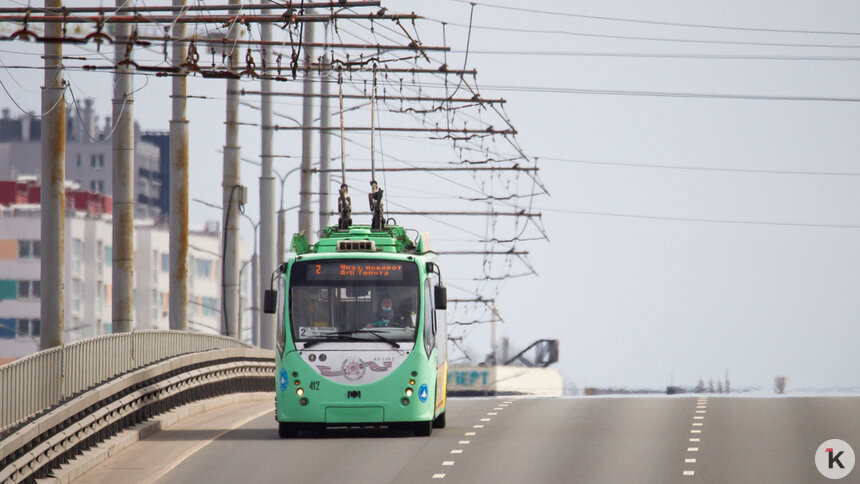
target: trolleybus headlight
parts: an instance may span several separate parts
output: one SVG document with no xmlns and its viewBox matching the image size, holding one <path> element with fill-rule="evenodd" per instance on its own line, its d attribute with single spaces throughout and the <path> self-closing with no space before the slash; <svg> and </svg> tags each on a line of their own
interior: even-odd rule
<svg viewBox="0 0 860 484">
<path fill-rule="evenodd" d="M 302 396 L 304 394 L 304 390 L 302 388 L 298 388 L 296 391 L 296 393 L 298 396 Z"/>
<path fill-rule="evenodd" d="M 407 397 L 412 396 L 413 392 L 413 389 L 411 388 L 407 388 L 405 391 L 405 393 Z"/>
<path fill-rule="evenodd" d="M 308 399 L 304 397 L 302 397 L 299 401 L 300 405 L 305 406 L 308 404 Z"/>
<path fill-rule="evenodd" d="M 408 398 L 404 397 L 401 400 L 402 405 L 407 406 L 409 405 L 410 401 Z"/>
<path fill-rule="evenodd" d="M 415 385 L 415 380 L 410 378 L 409 383 L 410 386 Z"/>
<path fill-rule="evenodd" d="M 300 380 L 295 380 L 294 383 L 297 386 L 301 385 L 300 384 Z"/>
</svg>

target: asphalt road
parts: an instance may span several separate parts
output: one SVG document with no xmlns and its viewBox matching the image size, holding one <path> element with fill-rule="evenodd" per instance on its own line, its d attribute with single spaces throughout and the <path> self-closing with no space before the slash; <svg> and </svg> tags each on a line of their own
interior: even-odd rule
<svg viewBox="0 0 860 484">
<path fill-rule="evenodd" d="M 860 482 L 858 468 L 842 481 L 830 481 L 819 474 L 814 465 L 814 452 L 824 440 L 842 438 L 860 452 L 860 397 L 753 398 L 713 397 L 595 398 L 595 397 L 551 399 L 503 398 L 449 400 L 448 427 L 424 438 L 385 429 L 335 429 L 288 440 L 278 439 L 271 402 L 229 406 L 189 418 L 131 446 L 83 476 L 77 482 L 241 483 L 245 482 L 340 483 L 436 482 L 442 483 L 774 483 Z"/>
</svg>

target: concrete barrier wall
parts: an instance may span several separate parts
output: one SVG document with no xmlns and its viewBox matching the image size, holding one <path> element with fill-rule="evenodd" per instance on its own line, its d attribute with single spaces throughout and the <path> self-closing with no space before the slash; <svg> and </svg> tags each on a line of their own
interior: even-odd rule
<svg viewBox="0 0 860 484">
<path fill-rule="evenodd" d="M 561 396 L 563 391 L 563 380 L 559 371 L 555 369 L 512 366 L 451 366 L 448 371 L 447 382 L 448 394 L 453 395 L 482 395 L 515 394 L 542 396 Z"/>
</svg>

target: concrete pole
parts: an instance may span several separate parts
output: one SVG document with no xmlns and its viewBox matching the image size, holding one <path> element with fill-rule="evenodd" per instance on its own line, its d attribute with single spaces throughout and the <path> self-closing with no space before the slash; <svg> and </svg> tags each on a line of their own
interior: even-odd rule
<svg viewBox="0 0 860 484">
<path fill-rule="evenodd" d="M 133 311 L 134 215 L 134 127 L 131 68 L 128 64 L 116 67 L 112 118 L 116 126 L 112 138 L 113 156 L 112 178 L 113 182 L 113 254 L 112 277 L 112 329 L 114 333 L 129 332 L 133 330 Z M 115 60 L 117 64 L 131 55 L 127 47 L 131 24 L 116 24 Z M 116 7 L 125 6 L 127 0 L 116 0 Z"/>
<path fill-rule="evenodd" d="M 259 252 L 260 250 L 259 270 L 255 267 L 255 284 L 262 288 L 268 288 L 271 274 L 281 261 L 282 253 L 276 255 L 274 230 L 275 216 L 273 158 L 273 117 L 271 99 L 272 83 L 271 79 L 262 79 L 261 84 L 261 137 L 261 174 L 259 182 L 260 190 L 260 214 L 259 219 L 260 229 Z M 255 327 L 255 344 L 266 349 L 274 349 L 275 324 L 274 315 L 262 313 L 258 310 L 254 313 L 260 319 Z M 264 42 L 272 40 L 271 23 L 266 22 L 261 25 L 261 37 Z M 274 65 L 270 48 L 263 47 L 263 65 L 268 66 Z M 260 291 L 254 290 L 255 298 L 251 307 L 259 308 L 261 304 L 259 297 Z"/>
<path fill-rule="evenodd" d="M 285 223 L 285 211 L 282 209 L 278 211 L 277 220 L 278 227 L 277 228 L 277 246 L 276 250 L 278 265 L 284 261 L 285 251 Z"/>
<path fill-rule="evenodd" d="M 328 226 L 329 221 L 330 203 L 329 193 L 330 191 L 330 175 L 327 171 L 330 167 L 331 156 L 330 155 L 330 142 L 331 136 L 327 128 L 330 126 L 330 101 L 329 97 L 331 76 L 325 71 L 321 71 L 320 87 L 321 93 L 320 116 L 320 158 L 319 167 L 320 171 L 319 178 L 319 228 L 322 229 Z M 330 68 L 327 54 L 323 54 L 322 64 L 326 70 Z"/>
<path fill-rule="evenodd" d="M 170 137 L 169 144 L 170 154 L 169 237 L 170 266 L 169 327 L 173 330 L 187 330 L 187 303 L 188 299 L 187 286 L 188 268 L 189 174 L 188 120 L 186 118 L 187 77 L 183 74 L 172 77 L 172 118 L 170 122 Z M 182 42 L 174 42 L 172 48 L 173 66 L 178 67 L 185 62 L 187 53 L 186 44 Z M 173 27 L 173 36 L 177 38 L 185 38 L 185 23 L 176 22 Z M 185 0 L 173 0 L 173 6 L 185 6 Z"/>
<path fill-rule="evenodd" d="M 63 78 L 62 43 L 45 42 L 44 47 L 45 70 L 41 101 L 42 120 L 41 127 L 41 243 L 42 250 L 40 275 L 41 279 L 41 297 L 40 310 L 41 326 L 40 346 L 42 350 L 63 345 L 64 317 L 64 293 L 63 288 L 65 271 L 64 242 L 65 194 L 64 188 L 65 170 L 65 105 L 63 101 L 65 86 Z M 45 36 L 57 38 L 62 35 L 60 23 L 45 23 Z M 45 0 L 45 7 L 62 7 L 62 0 Z"/>
<path fill-rule="evenodd" d="M 239 202 L 242 191 L 240 173 L 240 150 L 238 137 L 239 79 L 227 79 L 226 100 L 226 143 L 223 149 L 223 173 L 222 177 L 224 242 L 223 255 L 224 272 L 222 282 L 222 309 L 223 327 L 226 331 L 226 335 L 237 339 L 241 337 L 239 321 L 240 314 L 239 253 L 239 231 L 240 223 Z M 232 50 L 227 53 L 230 71 L 237 71 L 238 63 L 238 49 L 233 48 L 233 41 L 238 35 L 239 23 L 234 23 L 229 30 L 225 47 Z M 241 0 L 230 0 L 229 4 L 239 6 Z M 231 15 L 238 14 L 239 9 L 230 10 Z"/>
<path fill-rule="evenodd" d="M 260 310 L 259 273 L 258 254 L 255 252 L 252 256 L 251 262 L 252 276 L 252 298 L 249 307 L 252 313 L 252 336 L 251 334 L 252 343 L 256 346 L 260 346 Z"/>
<path fill-rule="evenodd" d="M 310 243 L 314 242 L 313 224 L 312 193 L 312 160 L 313 130 L 309 129 L 313 126 L 313 104 L 314 94 L 312 74 L 311 70 L 307 69 L 304 74 L 303 89 L 303 113 L 302 124 L 305 129 L 302 130 L 302 157 L 300 185 L 300 203 L 298 224 L 299 231 L 304 233 Z M 314 42 L 314 22 L 305 22 L 303 26 L 304 30 L 304 43 L 309 44 Z M 304 50 L 305 56 L 305 65 L 309 65 L 314 61 L 312 48 L 306 46 Z"/>
</svg>

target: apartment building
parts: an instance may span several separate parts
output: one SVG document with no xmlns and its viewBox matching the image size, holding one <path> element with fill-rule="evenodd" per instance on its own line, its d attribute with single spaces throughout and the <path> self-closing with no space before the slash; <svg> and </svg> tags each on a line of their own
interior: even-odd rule
<svg viewBox="0 0 860 484">
<path fill-rule="evenodd" d="M 38 351 L 41 327 L 40 314 L 41 280 L 41 208 L 39 204 L 39 186 L 33 178 L 17 181 L 0 181 L 0 358 L 17 358 Z M 83 190 L 75 183 L 67 182 L 66 197 L 64 277 L 64 341 L 69 342 L 84 338 L 111 333 L 112 241 L 112 197 Z M 169 232 L 167 226 L 147 219 L 135 222 L 134 307 L 134 329 L 168 329 L 169 287 Z M 189 232 L 188 328 L 193 331 L 219 333 L 221 324 L 220 299 L 220 258 L 221 235 L 217 222 Z M 242 287 L 247 288 L 250 274 L 245 270 Z"/>
</svg>

